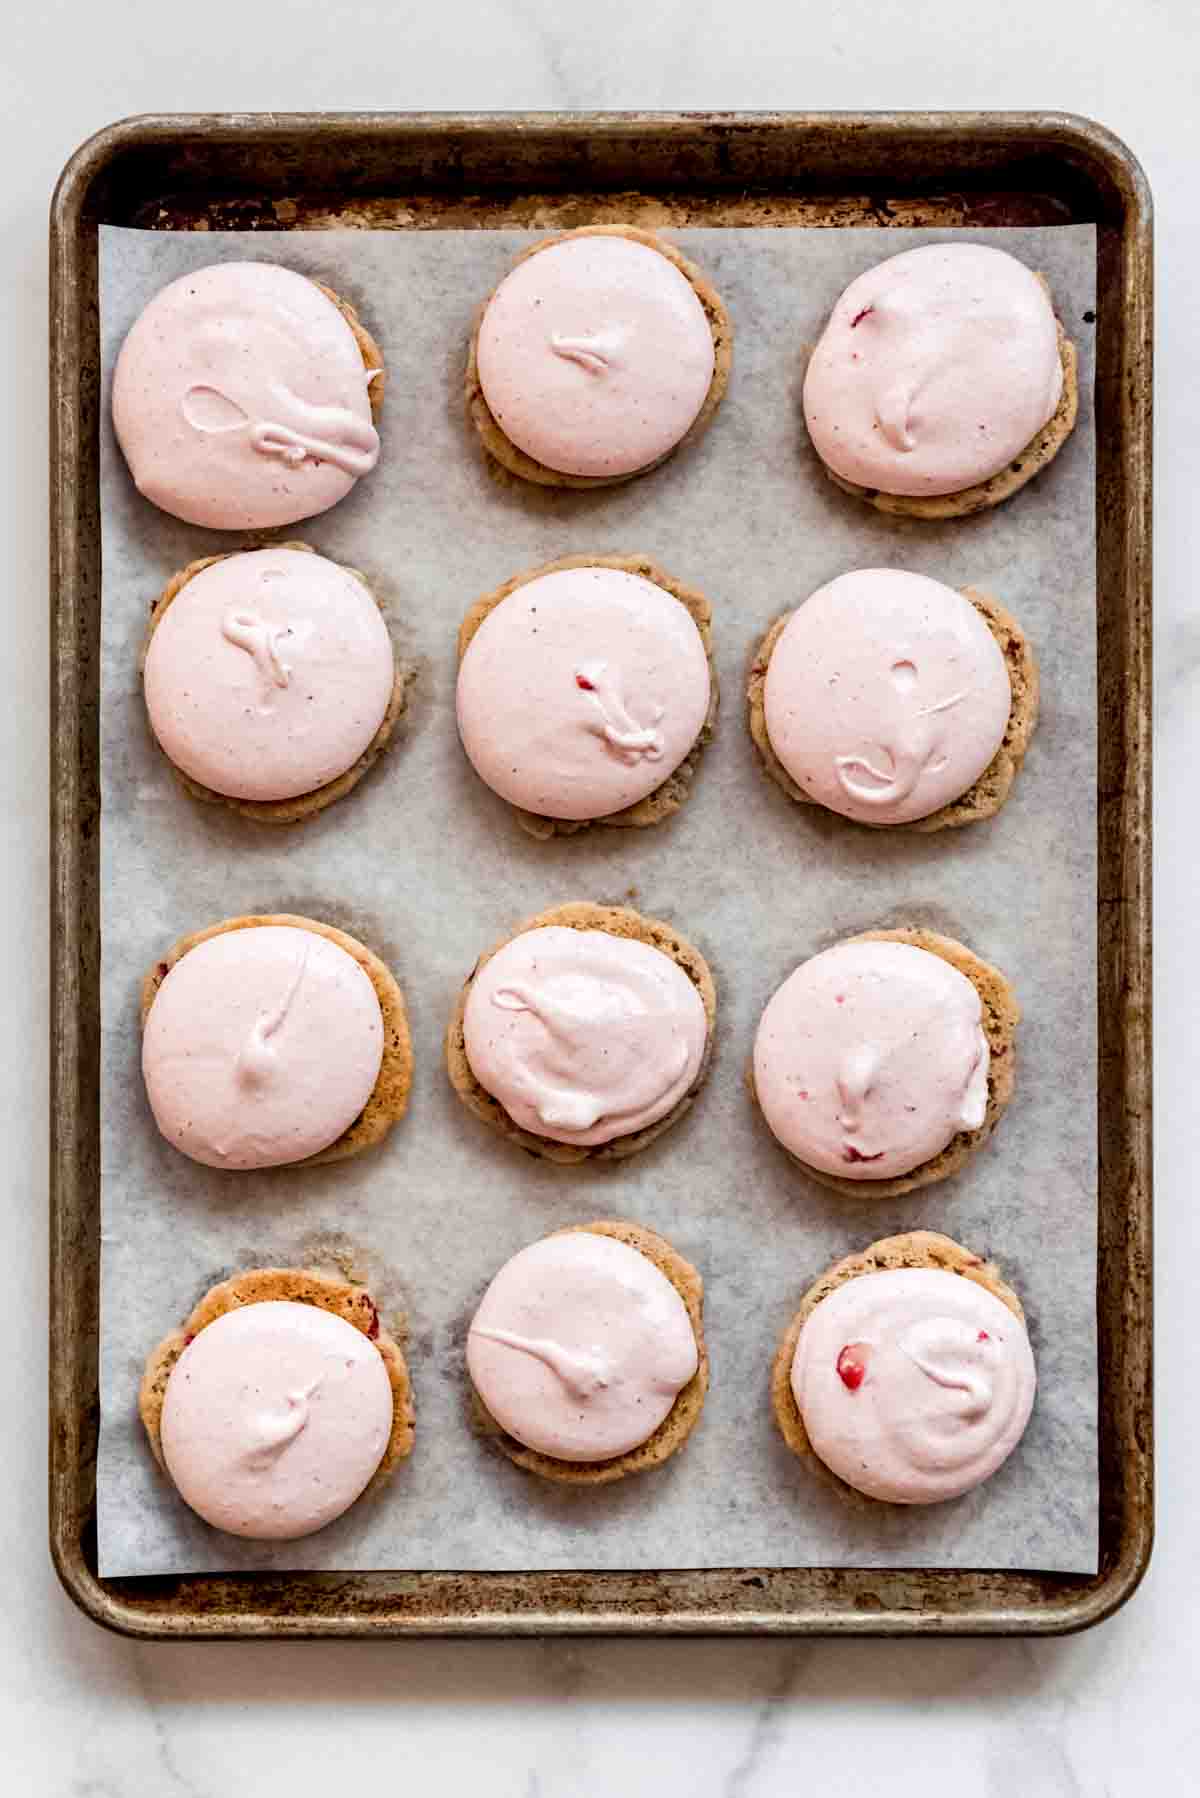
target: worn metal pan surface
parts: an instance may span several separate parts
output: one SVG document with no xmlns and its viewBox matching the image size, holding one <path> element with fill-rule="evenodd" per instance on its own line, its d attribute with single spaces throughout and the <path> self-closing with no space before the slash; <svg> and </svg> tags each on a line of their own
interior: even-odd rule
<svg viewBox="0 0 1200 1798">
<path fill-rule="evenodd" d="M 1150 194 L 1134 157 L 1103 127 L 1063 114 L 761 114 L 714 115 L 282 115 L 146 116 L 111 126 L 82 147 L 62 172 L 51 215 L 52 919 L 53 934 L 50 1357 L 50 1544 L 67 1592 L 96 1621 L 141 1638 L 215 1638 L 537 1633 L 1049 1634 L 1083 1628 L 1111 1613 L 1135 1588 L 1149 1558 L 1153 1530 L 1151 1372 L 1150 760 L 1152 262 Z M 1098 227 L 1097 442 L 1099 729 L 1099 1076 L 1100 1572 L 1093 1577 L 996 1572 L 798 1568 L 610 1573 L 316 1573 L 101 1580 L 96 1574 L 94 1503 L 98 1415 L 99 1125 L 98 657 L 101 548 L 98 491 L 98 228 L 103 222 L 171 230 L 567 226 L 611 218 L 669 225 L 985 225 L 1092 222 Z"/>
</svg>

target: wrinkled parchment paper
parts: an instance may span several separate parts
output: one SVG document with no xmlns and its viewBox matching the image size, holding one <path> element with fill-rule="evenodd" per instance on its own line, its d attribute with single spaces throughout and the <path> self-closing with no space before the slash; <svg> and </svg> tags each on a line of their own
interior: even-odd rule
<svg viewBox="0 0 1200 1798">
<path fill-rule="evenodd" d="M 174 569 L 245 540 L 175 522 L 136 495 L 103 413 L 103 1191 L 99 1557 L 103 1576 L 261 1568 L 546 1569 L 833 1565 L 1095 1570 L 1097 1519 L 1095 1249 L 1096 1198 L 1094 532 L 1092 361 L 1095 247 L 1090 226 L 973 232 L 1044 271 L 1081 357 L 1081 424 L 1054 465 L 1008 505 L 977 518 L 937 525 L 888 520 L 834 490 L 806 446 L 799 406 L 803 356 L 841 287 L 881 256 L 955 233 L 914 230 L 686 230 L 673 234 L 714 280 L 736 321 L 735 373 L 723 408 L 703 440 L 648 477 L 608 492 L 552 492 L 492 478 L 464 418 L 460 383 L 471 314 L 530 234 L 515 231 L 216 234 L 102 231 L 102 329 L 106 371 L 137 312 L 167 280 L 216 259 L 272 258 L 325 280 L 360 307 L 390 365 L 380 467 L 331 513 L 281 532 L 366 571 L 385 604 L 398 651 L 420 669 L 402 739 L 354 795 L 300 828 L 269 830 L 187 798 L 149 737 L 136 667 L 149 605 Z M 1013 797 L 995 822 L 926 838 L 873 832 L 792 803 L 761 775 L 744 722 L 746 662 L 770 619 L 846 568 L 883 563 L 989 589 L 1020 617 L 1042 660 L 1042 722 Z M 646 553 L 711 596 L 724 710 L 688 805 L 653 831 L 598 831 L 545 845 L 526 838 L 465 762 L 454 725 L 455 627 L 469 603 L 517 570 L 585 550 Z M 213 1281 L 250 1264 L 326 1262 L 334 1254 L 368 1280 L 387 1318 L 405 1319 L 417 1410 L 416 1452 L 388 1485 L 315 1537 L 259 1546 L 215 1533 L 189 1512 L 151 1462 L 134 1406 L 143 1356 Z M 417 1061 L 410 1111 L 382 1150 L 331 1168 L 222 1175 L 181 1157 L 156 1134 L 140 1082 L 137 1007 L 141 974 L 178 935 L 235 913 L 302 912 L 343 926 L 385 956 L 407 992 Z M 993 1143 L 954 1180 L 896 1201 L 844 1201 L 811 1184 L 778 1150 L 749 1104 L 741 1076 L 761 1007 L 798 961 L 854 930 L 911 920 L 956 935 L 1010 974 L 1024 1006 L 1016 1098 Z M 998 1259 L 1027 1306 L 1041 1376 L 1038 1403 L 1022 1446 L 996 1478 L 960 1502 L 922 1510 L 844 1505 L 785 1450 L 770 1416 L 766 1379 L 778 1336 L 810 1282 L 834 1259 L 883 1235 L 919 1225 L 941 1230 Z M 717 1050 L 708 1086 L 688 1117 L 643 1155 L 610 1167 L 559 1169 L 516 1153 L 462 1109 L 444 1076 L 440 1038 L 456 992 L 478 953 L 529 913 L 578 896 L 616 902 L 629 895 L 643 912 L 675 920 L 708 957 L 721 989 Z M 658 1228 L 704 1272 L 713 1387 L 694 1438 L 662 1471 L 592 1492 L 562 1491 L 524 1475 L 472 1434 L 464 1401 L 463 1334 L 486 1282 L 507 1255 L 553 1228 L 611 1214 Z"/>
</svg>

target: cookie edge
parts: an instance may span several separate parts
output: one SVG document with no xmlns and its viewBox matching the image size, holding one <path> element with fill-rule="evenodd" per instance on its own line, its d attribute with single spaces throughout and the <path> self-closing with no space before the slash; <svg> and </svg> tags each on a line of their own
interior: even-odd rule
<svg viewBox="0 0 1200 1798">
<path fill-rule="evenodd" d="M 354 338 L 369 376 L 368 395 L 373 424 L 377 426 L 382 412 L 388 374 L 382 353 L 375 338 L 362 322 L 357 309 L 332 288 L 309 275 L 309 280 L 336 308 L 347 324 Z"/>
<path fill-rule="evenodd" d="M 830 481 L 848 496 L 864 501 L 885 514 L 934 522 L 973 516 L 1008 500 L 1051 464 L 1073 432 L 1078 418 L 1078 351 L 1055 314 L 1059 353 L 1064 379 L 1059 401 L 1050 419 L 1013 460 L 987 480 L 955 493 L 940 495 L 895 495 L 857 485 L 834 472 L 821 458 L 813 445 L 813 451 Z"/>
</svg>

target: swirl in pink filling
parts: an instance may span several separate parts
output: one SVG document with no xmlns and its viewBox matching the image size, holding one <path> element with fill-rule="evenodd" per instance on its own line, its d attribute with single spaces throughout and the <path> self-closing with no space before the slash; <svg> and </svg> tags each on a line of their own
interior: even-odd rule
<svg viewBox="0 0 1200 1798">
<path fill-rule="evenodd" d="M 809 363 L 804 386 L 804 412 L 814 448 L 829 468 L 853 484 L 890 494 L 917 496 L 959 492 L 989 479 L 1025 449 L 1056 411 L 1064 382 L 1055 320 L 1047 291 L 1027 267 L 1005 252 L 977 244 L 925 245 L 888 259 L 860 275 L 841 295 Z"/>
<path fill-rule="evenodd" d="M 315 284 L 291 270 L 268 263 L 231 262 L 206 266 L 167 285 L 145 307 L 122 345 L 113 376 L 112 420 L 138 490 L 162 509 L 191 523 L 221 528 L 269 527 L 305 519 L 334 505 L 376 464 L 379 452 L 362 353 L 344 316 Z"/>
<path fill-rule="evenodd" d="M 1027 1332 L 1017 1317 L 989 1290 L 958 1274 L 927 1267 L 874 1272 L 850 1279 L 817 1304 L 800 1331 L 791 1372 L 792 1390 L 814 1452 L 840 1478 L 871 1497 L 901 1504 L 929 1504 L 958 1497 L 992 1475 L 1013 1451 L 1027 1424 L 1035 1397 L 1036 1373 Z"/>
<path fill-rule="evenodd" d="M 191 578 L 163 614 L 150 640 L 144 668 L 144 691 L 152 729 L 167 756 L 181 771 L 218 793 L 254 801 L 280 800 L 312 792 L 351 768 L 371 743 L 387 711 L 396 673 L 388 630 L 369 591 L 355 574 L 318 555 L 287 548 L 270 548 L 226 557 Z"/>
<path fill-rule="evenodd" d="M 690 613 L 672 594 L 640 576 L 600 566 L 555 571 L 526 582 L 497 605 L 483 621 L 463 657 L 457 685 L 457 717 L 464 749 L 482 780 L 510 803 L 542 816 L 574 820 L 601 818 L 637 802 L 659 787 L 688 755 L 704 723 L 710 699 L 710 673 L 703 641 Z"/>
<path fill-rule="evenodd" d="M 807 795 L 829 809 L 867 823 L 892 824 L 923 818 L 964 793 L 987 768 L 1005 735 L 1013 700 L 1003 652 L 974 606 L 961 593 L 926 577 L 897 570 L 866 569 L 844 575 L 815 592 L 791 617 L 771 652 L 763 697 L 768 736 L 779 761 Z"/>
<path fill-rule="evenodd" d="M 163 1458 L 173 1481 L 186 1503 L 213 1527 L 248 1538 L 290 1540 L 313 1533 L 343 1513 L 360 1495 L 382 1460 L 392 1428 L 393 1400 L 386 1368 L 376 1346 L 344 1319 L 310 1304 L 266 1300 L 225 1313 L 194 1336 L 173 1367 L 164 1396 L 161 1431 Z"/>
<path fill-rule="evenodd" d="M 159 1130 L 180 1151 L 207 1165 L 231 1169 L 263 1168 L 296 1162 L 332 1144 L 361 1113 L 378 1077 L 383 1051 L 383 1017 L 372 982 L 354 959 L 336 942 L 295 926 L 257 926 L 225 932 L 191 948 L 167 974 L 149 1011 L 143 1038 L 142 1061 L 147 1094 Z"/>
<path fill-rule="evenodd" d="M 673 1285 L 646 1256 L 616 1239 L 584 1231 L 542 1239 L 519 1252 L 501 1268 L 486 1291 L 467 1336 L 467 1360 L 471 1379 L 492 1416 L 516 1439 L 536 1451 L 565 1461 L 596 1462 L 630 1451 L 654 1433 L 698 1367 L 698 1348 L 687 1308 Z"/>
<path fill-rule="evenodd" d="M 938 1154 L 958 1131 L 979 1128 L 987 1111 L 989 1055 L 979 995 L 972 982 L 937 955 L 898 941 L 853 941 L 836 946 L 801 964 L 774 994 L 762 1015 L 754 1046 L 754 1087 L 765 1118 L 776 1138 L 803 1163 L 846 1179 L 867 1181 L 905 1174 Z"/>
<path fill-rule="evenodd" d="M 646 944 L 598 932 L 551 926 L 525 931 L 505 945 L 475 974 L 465 1008 L 464 1035 L 467 1057 L 475 1077 L 522 1128 L 555 1141 L 590 1146 L 639 1131 L 667 1114 L 690 1089 L 700 1071 L 708 1034 L 704 1002 L 681 968 L 666 954 Z"/>
<path fill-rule="evenodd" d="M 571 237 L 525 258 L 500 284 L 487 304 L 478 332 L 477 359 L 480 384 L 491 413 L 509 440 L 545 467 L 573 475 L 603 477 L 630 474 L 662 458 L 682 439 L 699 413 L 711 384 L 715 361 L 712 334 L 705 311 L 691 283 L 663 253 L 636 241 L 616 236 Z"/>
</svg>

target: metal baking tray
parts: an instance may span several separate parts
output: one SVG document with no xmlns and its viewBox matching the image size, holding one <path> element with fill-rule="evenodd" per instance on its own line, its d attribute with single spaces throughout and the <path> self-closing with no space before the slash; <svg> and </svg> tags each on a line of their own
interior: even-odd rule
<svg viewBox="0 0 1200 1798">
<path fill-rule="evenodd" d="M 843 1635 L 1052 1634 L 1081 1629 L 1109 1615 L 1137 1588 L 1152 1544 L 1150 802 L 1152 267 L 1150 192 L 1134 156 L 1100 125 L 1058 113 L 361 115 L 144 116 L 110 126 L 81 147 L 61 174 L 51 212 L 52 1018 L 49 1527 L 52 1557 L 68 1594 L 95 1621 L 140 1638 L 384 1637 L 413 1635 L 794 1633 Z M 1096 1577 L 1002 1572 L 804 1568 L 636 1572 L 261 1574 L 103 1580 L 96 1575 L 95 1492 L 99 1267 L 99 801 L 98 660 L 101 548 L 98 490 L 98 225 L 174 229 L 569 227 L 606 218 L 669 226 L 994 225 L 1092 221 L 1098 227 L 1097 440 L 1099 727 L 1099 1140 L 1100 1570 Z"/>
</svg>

